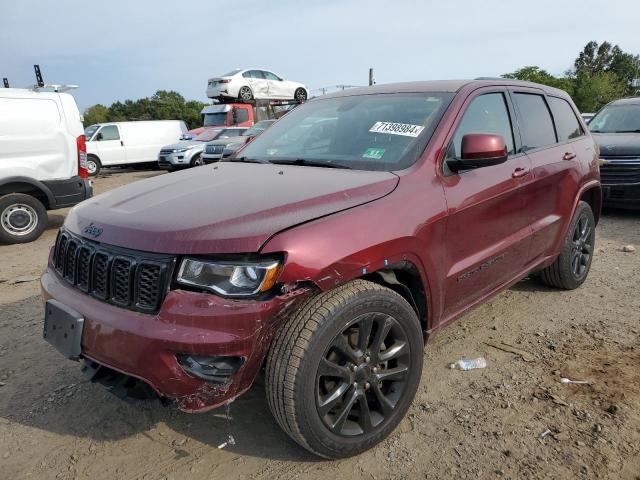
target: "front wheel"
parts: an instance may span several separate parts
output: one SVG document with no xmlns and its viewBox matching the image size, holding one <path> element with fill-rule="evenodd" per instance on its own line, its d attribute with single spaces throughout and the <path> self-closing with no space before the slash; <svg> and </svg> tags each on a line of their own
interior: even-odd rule
<svg viewBox="0 0 640 480">
<path fill-rule="evenodd" d="M 204 165 L 204 161 L 201 156 L 200 154 L 196 154 L 192 160 L 191 159 L 190 166 L 193 167 L 200 166 Z"/>
<path fill-rule="evenodd" d="M 299 103 L 304 103 L 307 99 L 307 93 L 305 89 L 303 88 L 297 88 L 294 94 L 294 100 L 298 102 Z"/>
<path fill-rule="evenodd" d="M 415 395 L 421 376 L 423 357 L 422 330 L 415 312 L 405 299 L 392 290 L 368 281 L 357 280 L 312 298 L 282 326 L 273 341 L 266 366 L 266 388 L 270 409 L 283 430 L 300 445 L 315 454 L 325 458 L 349 457 L 369 449 L 387 437 L 403 418 Z"/>
<path fill-rule="evenodd" d="M 554 287 L 569 290 L 577 288 L 586 280 L 592 262 L 595 243 L 595 220 L 590 205 L 581 200 L 576 209 L 561 252 L 553 264 L 540 271 L 540 278 L 544 284 Z"/>
<path fill-rule="evenodd" d="M 48 222 L 47 212 L 45 206 L 37 199 L 29 195 L 16 193 L 0 197 L 0 242 L 5 244 L 26 243 L 36 240 L 42 234 L 46 227 Z"/>
</svg>

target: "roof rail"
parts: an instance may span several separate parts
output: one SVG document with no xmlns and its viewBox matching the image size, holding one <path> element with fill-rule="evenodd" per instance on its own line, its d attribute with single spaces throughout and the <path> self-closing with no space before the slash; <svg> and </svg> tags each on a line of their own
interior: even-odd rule
<svg viewBox="0 0 640 480">
<path fill-rule="evenodd" d="M 78 88 L 78 85 L 54 84 L 44 84 L 40 85 L 34 85 L 28 88 L 34 91 L 39 92 L 53 92 L 60 93 L 68 91 L 74 89 Z"/>
</svg>

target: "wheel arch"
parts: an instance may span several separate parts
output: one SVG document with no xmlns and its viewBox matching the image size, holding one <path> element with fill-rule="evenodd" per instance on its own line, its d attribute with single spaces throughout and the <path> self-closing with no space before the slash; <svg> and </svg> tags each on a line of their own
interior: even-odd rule
<svg viewBox="0 0 640 480">
<path fill-rule="evenodd" d="M 30 195 L 39 200 L 47 209 L 51 209 L 55 207 L 56 203 L 55 197 L 48 187 L 41 182 L 37 180 L 26 177 L 10 177 L 0 181 L 0 196 L 2 196 L 13 193 L 20 193 Z"/>
<path fill-rule="evenodd" d="M 589 204 L 593 213 L 596 226 L 598 223 L 600 218 L 602 205 L 602 190 L 600 184 L 595 184 L 597 185 L 592 185 L 582 190 L 579 197 L 579 201 L 584 201 Z M 574 207 L 574 212 L 577 205 L 577 201 Z"/>
</svg>

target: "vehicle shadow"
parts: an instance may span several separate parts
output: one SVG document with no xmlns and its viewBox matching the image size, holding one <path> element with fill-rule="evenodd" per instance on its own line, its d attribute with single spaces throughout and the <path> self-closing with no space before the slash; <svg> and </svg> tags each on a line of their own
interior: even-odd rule
<svg viewBox="0 0 640 480">
<path fill-rule="evenodd" d="M 295 443 L 281 430 L 270 413 L 264 391 L 264 379 L 260 374 L 251 390 L 231 404 L 229 421 L 223 408 L 195 415 L 184 413 L 171 406 L 164 406 L 158 401 L 148 401 L 131 404 L 111 395 L 103 386 L 86 381 L 81 374 L 79 363 L 65 359 L 42 339 L 42 304 L 39 296 L 0 306 L 0 376 L 9 375 L 4 379 L 0 399 L 0 417 L 9 422 L 58 434 L 68 439 L 70 449 L 77 440 L 82 438 L 98 441 L 121 441 L 125 449 L 129 438 L 143 436 L 152 441 L 173 448 L 177 459 L 211 449 L 208 454 L 224 454 L 216 448 L 232 434 L 236 443 L 223 449 L 238 455 L 280 460 L 311 461 L 318 460 Z"/>
</svg>

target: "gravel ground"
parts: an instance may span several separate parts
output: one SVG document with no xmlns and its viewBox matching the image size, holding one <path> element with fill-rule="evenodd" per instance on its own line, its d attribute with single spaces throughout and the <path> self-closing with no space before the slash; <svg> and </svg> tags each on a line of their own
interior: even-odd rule
<svg viewBox="0 0 640 480">
<path fill-rule="evenodd" d="M 251 391 L 232 405 L 230 421 L 222 411 L 190 415 L 153 403 L 134 407 L 115 398 L 99 386 L 84 382 L 76 363 L 65 360 L 41 339 L 42 307 L 37 280 L 64 216 L 65 210 L 50 213 L 50 228 L 38 241 L 26 245 L 0 246 L 0 477 L 51 479 L 189 479 L 236 478 L 323 479 L 340 477 L 381 479 L 394 478 L 559 478 L 640 479 L 640 252 L 623 252 L 624 245 L 640 245 L 640 213 L 608 212 L 598 226 L 596 254 L 589 279 L 580 289 L 566 293 L 547 288 L 527 278 L 445 329 L 427 346 L 422 383 L 409 414 L 394 433 L 378 447 L 355 458 L 333 462 L 317 460 L 283 435 L 268 411 L 261 377 Z M 113 171 L 96 179 L 96 193 L 161 172 Z M 462 357 L 485 356 L 488 368 L 465 372 L 447 369 L 448 364 Z M 561 385 L 560 376 L 589 381 L 588 385 Z M 236 446 L 217 449 L 230 432 L 236 438 Z"/>
</svg>

